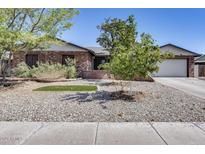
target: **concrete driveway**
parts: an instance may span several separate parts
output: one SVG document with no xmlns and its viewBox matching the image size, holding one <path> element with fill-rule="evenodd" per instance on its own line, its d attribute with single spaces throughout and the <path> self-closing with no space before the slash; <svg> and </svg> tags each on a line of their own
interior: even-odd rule
<svg viewBox="0 0 205 154">
<path fill-rule="evenodd" d="M 163 77 L 165 78 L 160 77 L 156 77 L 153 79 L 158 82 L 165 85 L 175 88 L 184 92 L 188 94 L 190 94 L 194 96 L 201 97 L 199 98 L 205 99 L 205 80 L 201 80 L 196 78 L 175 78 Z"/>
</svg>

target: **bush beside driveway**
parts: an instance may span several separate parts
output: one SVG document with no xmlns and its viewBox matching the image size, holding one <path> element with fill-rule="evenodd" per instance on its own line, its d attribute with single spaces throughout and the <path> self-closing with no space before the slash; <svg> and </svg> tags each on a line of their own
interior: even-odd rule
<svg viewBox="0 0 205 154">
<path fill-rule="evenodd" d="M 158 121 L 162 122 L 167 121 L 205 121 L 205 105 L 204 100 L 187 94 L 181 91 L 160 84 L 156 82 L 151 83 L 149 82 L 132 82 L 132 90 L 142 92 L 143 94 L 136 98 L 136 101 L 132 100 L 124 100 L 111 97 L 110 92 L 115 90 L 119 87 L 108 82 L 104 82 L 96 80 L 91 81 L 81 80 L 67 82 L 49 83 L 26 82 L 16 88 L 5 91 L 1 91 L 0 96 L 0 121 L 44 121 L 42 122 L 50 121 L 57 122 L 55 121 L 84 122 L 99 122 L 97 121 L 106 122 L 122 122 L 145 121 Z M 39 87 L 51 85 L 69 85 L 72 84 L 97 84 L 99 91 L 90 93 L 81 92 L 83 93 L 57 92 L 33 92 L 32 90 Z"/>
</svg>

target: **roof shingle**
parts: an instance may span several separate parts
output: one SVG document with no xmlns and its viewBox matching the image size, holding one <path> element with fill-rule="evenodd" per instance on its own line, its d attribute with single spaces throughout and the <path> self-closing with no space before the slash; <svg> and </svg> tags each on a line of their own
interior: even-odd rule
<svg viewBox="0 0 205 154">
<path fill-rule="evenodd" d="M 202 55 L 202 56 L 197 59 L 196 59 L 195 63 L 199 63 L 203 62 L 204 64 L 205 60 L 205 55 Z"/>
<path fill-rule="evenodd" d="M 87 49 L 92 50 L 95 54 L 97 56 L 109 56 L 110 55 L 109 51 L 108 51 L 105 49 L 101 47 L 86 47 Z"/>
</svg>

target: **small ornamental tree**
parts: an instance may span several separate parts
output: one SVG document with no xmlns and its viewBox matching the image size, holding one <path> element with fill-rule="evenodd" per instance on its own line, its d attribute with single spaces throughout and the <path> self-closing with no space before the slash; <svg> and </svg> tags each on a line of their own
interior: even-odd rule
<svg viewBox="0 0 205 154">
<path fill-rule="evenodd" d="M 142 77 L 146 77 L 148 76 L 159 69 L 157 64 L 162 61 L 162 56 L 160 52 L 160 48 L 158 46 L 154 45 L 154 41 L 152 40 L 151 36 L 146 34 L 142 34 L 141 37 L 141 41 L 140 43 L 136 43 L 134 47 L 129 49 L 130 50 L 122 50 L 117 54 L 111 58 L 110 62 L 101 67 L 105 68 L 111 73 L 120 78 L 124 80 L 130 80 L 135 79 L 133 78 L 137 76 Z M 163 57 L 164 58 L 170 55 L 168 54 L 164 54 Z"/>
<path fill-rule="evenodd" d="M 159 46 L 155 45 L 155 42 L 149 34 L 144 34 L 144 33 L 140 35 L 140 42 L 134 41 L 137 33 L 134 28 L 135 27 L 131 28 L 132 33 L 129 33 L 128 36 L 123 36 L 127 34 L 123 33 L 116 31 L 120 31 L 123 26 L 123 32 L 128 32 L 130 27 L 126 27 L 127 23 L 127 20 L 123 22 L 123 21 L 115 19 L 116 20 L 108 20 L 112 22 L 110 22 L 106 21 L 103 25 L 107 24 L 112 26 L 111 30 L 108 31 L 103 28 L 103 32 L 98 39 L 98 41 L 103 47 L 108 49 L 111 53 L 111 58 L 109 62 L 100 66 L 105 69 L 110 73 L 114 75 L 114 76 L 123 80 L 132 80 L 136 77 L 146 77 L 152 74 L 153 72 L 158 71 L 159 68 L 158 63 L 160 63 L 163 59 L 172 56 L 169 54 L 161 54 Z M 134 22 L 133 16 L 131 16 L 132 22 L 131 26 L 137 25 Z M 113 23 L 116 24 L 116 21 L 120 21 L 115 28 L 113 26 L 112 28 Z M 129 40 L 133 40 L 131 41 L 127 41 L 123 39 L 127 37 Z M 113 38 L 118 38 L 116 39 L 111 39 Z M 114 46 L 111 44 L 115 44 Z M 123 86 L 122 89 L 123 91 Z"/>
<path fill-rule="evenodd" d="M 27 51 L 38 48 L 47 48 L 50 41 L 51 42 L 59 42 L 56 38 L 61 36 L 62 32 L 69 29 L 72 25 L 70 19 L 75 16 L 79 12 L 75 9 L 52 9 L 26 8 L 28 9 L 22 8 L 9 8 L 5 9 L 0 9 L 0 55 L 6 52 L 11 54 L 4 59 L 1 60 L 2 64 L 1 71 L 3 75 L 3 83 L 5 80 L 5 73 L 10 65 L 12 53 L 18 51 L 22 50 Z"/>
</svg>

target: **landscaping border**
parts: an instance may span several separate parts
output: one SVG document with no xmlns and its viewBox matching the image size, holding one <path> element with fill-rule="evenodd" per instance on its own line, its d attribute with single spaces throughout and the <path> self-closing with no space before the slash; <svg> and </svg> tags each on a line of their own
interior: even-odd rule
<svg viewBox="0 0 205 154">
<path fill-rule="evenodd" d="M 61 82 L 74 81 L 78 79 L 54 79 L 40 78 L 22 78 L 12 77 L 8 77 L 7 76 L 6 81 L 31 81 L 42 82 L 46 83 L 53 82 Z"/>
</svg>

